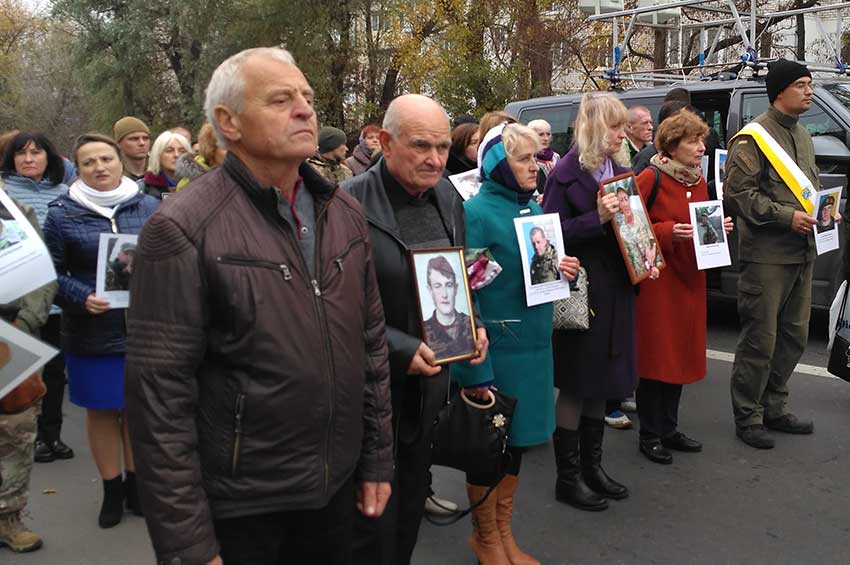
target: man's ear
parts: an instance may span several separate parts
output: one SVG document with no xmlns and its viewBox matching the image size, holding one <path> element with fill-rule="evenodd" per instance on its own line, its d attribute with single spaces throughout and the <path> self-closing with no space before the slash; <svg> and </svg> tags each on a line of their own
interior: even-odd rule
<svg viewBox="0 0 850 565">
<path fill-rule="evenodd" d="M 241 124 L 238 115 L 224 105 L 217 105 L 214 110 L 215 119 L 218 125 L 218 129 L 226 140 L 230 142 L 237 141 L 242 138 L 241 131 Z"/>
<path fill-rule="evenodd" d="M 381 145 L 382 151 L 385 157 L 391 153 L 390 147 L 390 143 L 392 138 L 389 132 L 385 129 L 381 129 L 379 133 L 379 140 Z"/>
</svg>

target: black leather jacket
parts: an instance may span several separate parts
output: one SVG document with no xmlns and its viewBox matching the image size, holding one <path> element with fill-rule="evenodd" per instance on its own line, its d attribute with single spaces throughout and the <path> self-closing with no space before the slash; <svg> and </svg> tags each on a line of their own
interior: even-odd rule
<svg viewBox="0 0 850 565">
<path fill-rule="evenodd" d="M 386 321 L 386 331 L 392 383 L 393 421 L 397 427 L 399 441 L 409 442 L 417 440 L 423 423 L 430 423 L 445 400 L 448 375 L 446 370 L 436 377 L 407 376 L 407 370 L 422 340 L 419 311 L 409 257 L 409 249 L 402 240 L 400 230 L 382 178 L 383 162 L 382 157 L 379 162 L 362 174 L 342 183 L 340 187 L 360 201 L 368 223 L 376 274 Z M 465 217 L 462 199 L 448 180 L 442 178 L 434 188 L 438 210 L 452 246 L 465 246 Z"/>
</svg>

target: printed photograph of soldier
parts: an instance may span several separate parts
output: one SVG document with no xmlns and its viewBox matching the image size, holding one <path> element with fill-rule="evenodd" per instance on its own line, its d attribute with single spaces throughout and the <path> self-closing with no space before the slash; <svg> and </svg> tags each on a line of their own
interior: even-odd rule
<svg viewBox="0 0 850 565">
<path fill-rule="evenodd" d="M 120 236 L 109 239 L 107 256 L 109 259 L 106 266 L 105 281 L 105 285 L 104 289 L 107 291 L 125 291 L 129 290 L 130 279 L 132 274 L 137 244 L 125 241 L 119 244 Z"/>
<path fill-rule="evenodd" d="M 25 240 L 27 236 L 23 229 L 14 218 L 9 210 L 6 209 L 4 205 L 0 202 L 0 251 L 9 249 Z"/>
<path fill-rule="evenodd" d="M 605 192 L 616 194 L 620 210 L 614 215 L 614 221 L 625 251 L 625 258 L 633 271 L 635 280 L 640 279 L 659 269 L 662 264 L 662 259 L 653 233 L 639 196 L 634 188 L 634 176 L 604 184 Z"/>
<path fill-rule="evenodd" d="M 717 175 L 716 182 L 723 184 L 725 181 L 725 165 L 727 157 L 728 152 L 725 150 L 718 150 L 717 160 L 718 164 L 717 169 Z"/>
<path fill-rule="evenodd" d="M 833 230 L 835 227 L 835 211 L 836 199 L 833 194 L 825 194 L 820 197 L 817 218 L 818 223 L 816 227 L 817 233 L 821 233 Z"/>
<path fill-rule="evenodd" d="M 464 356 L 473 357 L 475 350 L 474 332 L 470 316 L 471 306 L 463 277 L 461 253 L 457 252 L 437 253 L 417 252 L 414 256 L 415 269 L 419 291 L 421 316 L 423 324 L 425 342 L 434 352 L 438 363 Z"/>
<path fill-rule="evenodd" d="M 725 234 L 722 224 L 723 222 L 722 213 L 719 206 L 708 206 L 696 208 L 696 215 L 698 223 L 697 227 L 700 245 L 712 245 L 725 242 Z"/>
<path fill-rule="evenodd" d="M 534 252 L 530 260 L 530 275 L 531 285 L 535 285 L 559 281 L 561 276 L 558 268 L 559 260 L 557 249 L 551 242 L 545 231 L 543 226 L 535 226 L 528 232 L 528 238 L 533 248 Z"/>
</svg>

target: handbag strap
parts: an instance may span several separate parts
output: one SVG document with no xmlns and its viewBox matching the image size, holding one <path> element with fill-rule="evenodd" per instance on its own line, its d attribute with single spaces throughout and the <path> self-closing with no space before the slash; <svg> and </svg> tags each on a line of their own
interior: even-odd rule
<svg viewBox="0 0 850 565">
<path fill-rule="evenodd" d="M 505 474 L 502 474 L 497 482 L 493 486 L 489 487 L 485 494 L 480 500 L 463 510 L 459 510 L 453 511 L 451 515 L 445 519 L 439 519 L 427 513 L 424 514 L 425 518 L 432 524 L 436 526 L 448 526 L 457 523 L 482 505 L 496 488 L 500 482 L 504 479 Z M 446 510 L 452 510 L 439 504 L 432 500 L 438 506 Z"/>
</svg>

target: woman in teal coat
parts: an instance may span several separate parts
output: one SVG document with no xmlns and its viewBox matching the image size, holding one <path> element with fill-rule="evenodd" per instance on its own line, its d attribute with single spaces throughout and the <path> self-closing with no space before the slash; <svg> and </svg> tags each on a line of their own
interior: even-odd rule
<svg viewBox="0 0 850 565">
<path fill-rule="evenodd" d="M 521 255 L 513 220 L 543 214 L 542 209 L 531 199 L 536 186 L 537 165 L 534 157 L 539 150 L 539 136 L 530 128 L 515 123 L 493 127 L 479 146 L 479 169 L 483 183 L 477 196 L 465 202 L 467 246 L 471 248 L 488 248 L 504 270 L 487 286 L 475 292 L 481 315 L 489 327 L 490 347 L 487 360 L 482 365 L 457 364 L 452 367 L 453 377 L 463 386 L 465 395 L 483 400 L 487 398 L 490 384 L 517 400 L 509 441 L 510 460 L 506 474 L 494 492 L 474 513 L 471 544 L 481 564 L 515 565 L 540 563 L 518 548 L 511 532 L 510 524 L 522 453 L 525 447 L 546 443 L 555 428 L 552 341 L 552 303 L 527 307 Z M 536 265 L 557 269 L 569 280 L 575 279 L 579 266 L 578 260 L 569 256 L 558 259 L 548 243 L 542 243 Z M 500 477 L 467 475 L 467 489 L 471 505 L 480 500 Z M 553 265 L 541 265 L 547 261 Z"/>
</svg>

